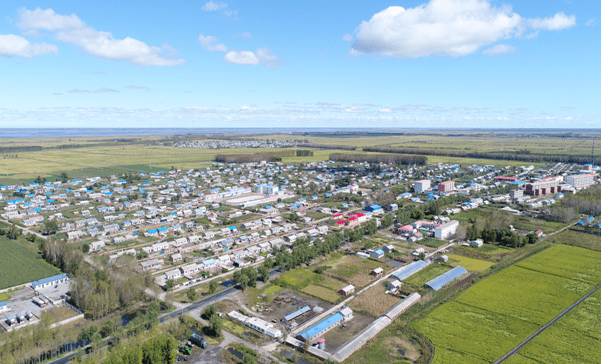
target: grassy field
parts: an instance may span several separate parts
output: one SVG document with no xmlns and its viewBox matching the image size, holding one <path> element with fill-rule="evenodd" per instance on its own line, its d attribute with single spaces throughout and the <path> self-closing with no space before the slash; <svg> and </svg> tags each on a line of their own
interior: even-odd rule
<svg viewBox="0 0 601 364">
<path fill-rule="evenodd" d="M 381 285 L 377 284 L 372 287 L 351 301 L 350 306 L 353 310 L 376 318 L 382 315 L 394 305 L 401 301 L 397 298 L 385 293 L 385 288 Z"/>
<path fill-rule="evenodd" d="M 314 282 L 320 277 L 316 274 L 306 269 L 299 268 L 281 275 L 279 278 L 286 286 L 290 286 L 297 289 L 302 289 Z"/>
<path fill-rule="evenodd" d="M 0 303 L 1 301 L 5 301 L 9 299 L 10 299 L 10 295 L 6 293 L 2 292 L 4 293 L 0 293 Z"/>
<path fill-rule="evenodd" d="M 277 285 L 272 284 L 262 289 L 258 289 L 253 287 L 247 287 L 247 292 L 246 296 L 248 300 L 248 307 L 254 306 L 258 303 L 264 302 L 265 303 L 269 303 L 281 293 L 284 291 L 284 288 Z"/>
<path fill-rule="evenodd" d="M 564 244 L 576 246 L 585 248 L 597 251 L 601 251 L 601 236 L 591 234 L 583 233 L 569 229 L 567 229 L 561 233 L 554 236 L 551 239 Z"/>
<path fill-rule="evenodd" d="M 450 263 L 456 266 L 461 266 L 471 272 L 481 272 L 486 270 L 490 268 L 493 264 L 492 262 L 485 261 L 454 254 L 448 254 L 449 259 L 452 260 Z"/>
<path fill-rule="evenodd" d="M 601 282 L 601 253 L 563 245 L 557 245 L 524 260 L 496 274 L 481 281 L 452 301 L 432 311 L 426 318 L 416 322 L 412 327 L 428 337 L 437 348 L 443 348 L 441 356 L 435 353 L 434 364 L 449 362 L 444 358 L 448 351 L 473 356 L 488 362 L 494 361 L 518 344 L 538 328 L 545 324 Z"/>
<path fill-rule="evenodd" d="M 4 236 L 0 236 L 0 289 L 2 289 L 29 282 L 61 273 L 58 269 L 50 265 L 40 258 L 39 255 L 26 247 L 18 241 L 11 240 Z"/>
</svg>

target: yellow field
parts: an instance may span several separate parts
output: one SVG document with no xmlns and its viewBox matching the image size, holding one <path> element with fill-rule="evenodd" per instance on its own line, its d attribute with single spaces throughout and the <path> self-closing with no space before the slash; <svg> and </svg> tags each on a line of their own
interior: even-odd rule
<svg viewBox="0 0 601 364">
<path fill-rule="evenodd" d="M 463 267 L 467 270 L 471 272 L 479 272 L 484 271 L 490 268 L 494 263 L 482 260 L 475 259 L 453 254 L 448 254 L 449 259 L 457 262 L 457 264 Z"/>
</svg>

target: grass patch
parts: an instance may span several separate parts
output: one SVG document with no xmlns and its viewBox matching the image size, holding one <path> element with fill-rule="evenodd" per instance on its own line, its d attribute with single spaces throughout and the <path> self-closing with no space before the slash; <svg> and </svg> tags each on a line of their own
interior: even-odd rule
<svg viewBox="0 0 601 364">
<path fill-rule="evenodd" d="M 425 245 L 429 247 L 438 248 L 447 243 L 449 243 L 447 241 L 435 239 L 433 238 L 425 238 L 420 241 L 417 242 L 420 244 Z"/>
<path fill-rule="evenodd" d="M 282 286 L 295 288 L 301 290 L 317 280 L 320 276 L 306 269 L 299 268 L 281 275 L 281 276 L 273 282 L 277 284 L 279 282 L 283 283 Z"/>
<path fill-rule="evenodd" d="M 5 301 L 10 299 L 10 295 L 4 292 L 2 293 L 0 293 L 0 301 Z"/>
<path fill-rule="evenodd" d="M 456 262 L 455 266 L 461 266 L 471 272 L 481 272 L 486 270 L 490 268 L 493 264 L 492 262 L 476 259 L 454 254 L 448 254 L 449 259 L 453 260 L 452 264 Z"/>
</svg>

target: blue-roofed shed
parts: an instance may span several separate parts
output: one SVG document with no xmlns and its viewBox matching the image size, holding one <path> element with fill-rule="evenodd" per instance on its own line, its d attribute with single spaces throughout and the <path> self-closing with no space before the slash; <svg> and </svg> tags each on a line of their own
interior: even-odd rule
<svg viewBox="0 0 601 364">
<path fill-rule="evenodd" d="M 59 274 L 61 275 L 57 275 L 45 278 L 35 281 L 34 280 L 31 284 L 33 289 L 37 289 L 46 287 L 58 284 L 58 283 L 67 282 L 69 279 L 67 275 L 68 274 Z"/>
<path fill-rule="evenodd" d="M 285 316 L 282 320 L 285 324 L 286 323 L 293 320 L 307 312 L 310 311 L 310 307 L 309 306 L 305 306 L 300 309 L 293 312 Z"/>
</svg>

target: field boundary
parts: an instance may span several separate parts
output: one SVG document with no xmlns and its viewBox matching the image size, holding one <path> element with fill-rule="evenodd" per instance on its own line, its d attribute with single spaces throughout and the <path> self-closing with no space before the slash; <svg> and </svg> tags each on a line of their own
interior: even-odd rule
<svg viewBox="0 0 601 364">
<path fill-rule="evenodd" d="M 510 357 L 514 355 L 523 347 L 545 330 L 556 322 L 560 319 L 566 314 L 576 307 L 593 294 L 601 288 L 601 286 L 597 286 L 597 287 L 588 293 L 566 309 L 548 323 L 539 329 L 534 333 L 527 338 L 517 346 L 499 359 L 491 364 L 500 364 L 506 361 Z"/>
</svg>

